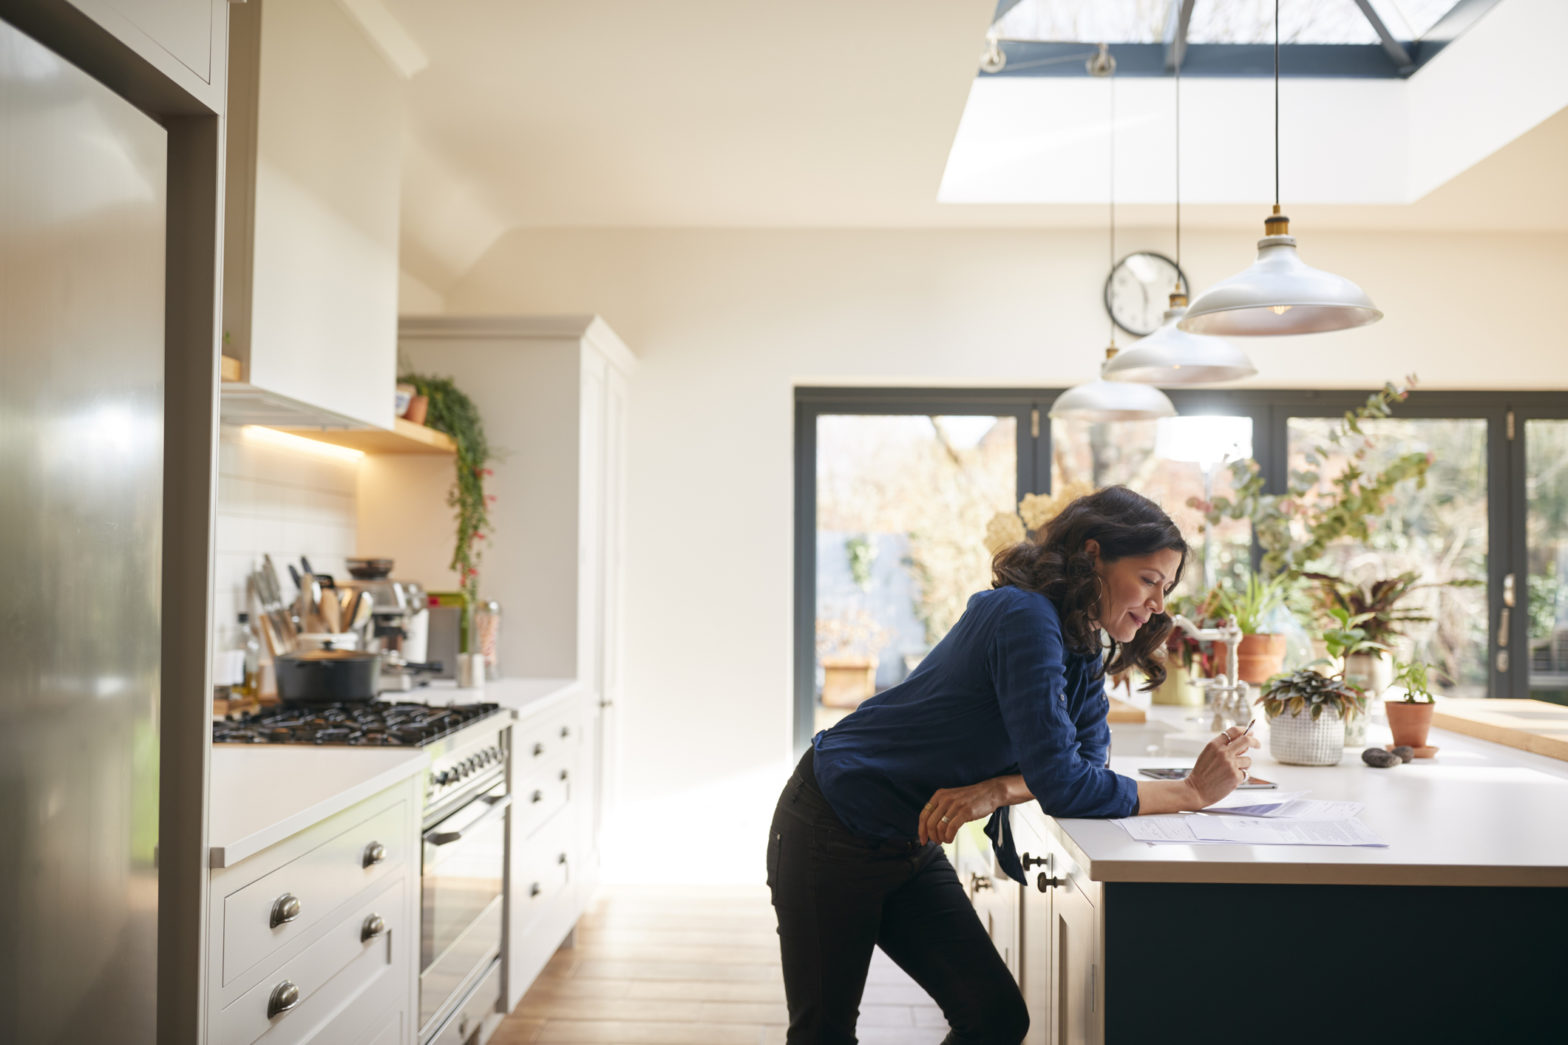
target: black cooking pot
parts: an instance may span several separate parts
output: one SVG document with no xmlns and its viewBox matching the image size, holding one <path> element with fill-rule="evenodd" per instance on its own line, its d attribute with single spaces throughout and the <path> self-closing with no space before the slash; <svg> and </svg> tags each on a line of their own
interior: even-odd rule
<svg viewBox="0 0 1568 1045">
<path fill-rule="evenodd" d="M 280 701 L 291 703 L 318 703 L 374 700 L 378 693 L 380 678 L 380 658 L 378 654 L 358 651 L 325 649 L 280 654 L 275 659 L 277 688 Z"/>
</svg>

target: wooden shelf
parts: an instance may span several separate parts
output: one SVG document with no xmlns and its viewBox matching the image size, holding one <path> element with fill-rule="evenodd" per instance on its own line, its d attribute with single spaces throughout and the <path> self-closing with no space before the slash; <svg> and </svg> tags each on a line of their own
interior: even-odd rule
<svg viewBox="0 0 1568 1045">
<path fill-rule="evenodd" d="M 366 453 L 391 454 L 456 455 L 456 446 L 452 439 L 444 433 L 400 418 L 395 420 L 393 430 L 362 429 L 287 428 L 283 430 L 302 437 L 359 450 Z"/>
</svg>

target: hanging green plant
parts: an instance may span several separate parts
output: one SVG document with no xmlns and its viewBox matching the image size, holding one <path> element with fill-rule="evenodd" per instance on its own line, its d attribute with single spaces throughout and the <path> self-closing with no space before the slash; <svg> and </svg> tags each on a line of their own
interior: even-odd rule
<svg viewBox="0 0 1568 1045">
<path fill-rule="evenodd" d="M 468 613 L 477 604 L 480 545 L 489 527 L 488 508 L 492 498 L 485 494 L 484 481 L 493 472 L 485 466 L 491 457 L 480 414 L 471 399 L 455 386 L 451 378 L 405 373 L 397 380 L 414 385 L 417 394 L 428 397 L 427 426 L 450 436 L 456 445 L 455 482 L 448 495 L 448 504 L 456 510 L 456 540 L 450 565 L 459 575 L 461 588 L 468 597 Z"/>
</svg>

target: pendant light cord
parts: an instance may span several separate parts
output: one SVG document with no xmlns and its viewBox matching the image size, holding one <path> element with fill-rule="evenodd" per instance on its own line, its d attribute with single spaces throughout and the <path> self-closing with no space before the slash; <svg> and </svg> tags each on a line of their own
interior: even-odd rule
<svg viewBox="0 0 1568 1045">
<path fill-rule="evenodd" d="M 1110 262 L 1108 271 L 1114 272 L 1116 263 L 1115 230 L 1116 217 L 1115 208 L 1116 136 L 1116 100 L 1113 68 L 1108 74 L 1110 97 L 1109 164 L 1109 230 Z M 1110 345 L 1114 349 L 1116 337 L 1116 324 L 1113 316 L 1110 323 Z"/>
<path fill-rule="evenodd" d="M 1274 214 L 1280 214 L 1280 181 L 1279 118 L 1280 114 L 1279 103 L 1280 30 L 1279 23 L 1279 0 L 1275 0 L 1274 35 L 1274 51 L 1275 135 L 1275 197 Z"/>
<path fill-rule="evenodd" d="M 1181 274 L 1181 154 L 1180 150 L 1181 132 L 1180 74 L 1182 54 L 1178 54 L 1175 70 L 1175 128 L 1176 138 L 1175 161 L 1175 238 L 1177 273 L 1175 292 L 1186 293 Z"/>
</svg>

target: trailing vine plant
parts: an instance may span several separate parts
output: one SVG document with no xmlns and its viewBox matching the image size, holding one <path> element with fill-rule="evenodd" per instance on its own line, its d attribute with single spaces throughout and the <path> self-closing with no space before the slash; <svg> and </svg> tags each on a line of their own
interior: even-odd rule
<svg viewBox="0 0 1568 1045">
<path fill-rule="evenodd" d="M 1266 493 L 1257 461 L 1248 458 L 1230 464 L 1235 497 L 1217 497 L 1210 503 L 1194 497 L 1187 503 L 1203 512 L 1208 527 L 1226 518 L 1251 521 L 1262 554 L 1262 574 L 1267 577 L 1284 575 L 1294 580 L 1335 541 L 1344 537 L 1367 539 L 1371 525 L 1382 515 L 1397 485 L 1411 480 L 1424 487 L 1431 454 L 1416 452 L 1400 455 L 1379 472 L 1369 473 L 1362 468 L 1372 441 L 1360 426 L 1363 422 L 1390 417 L 1393 404 L 1406 399 L 1417 378 L 1412 373 L 1403 388 L 1390 382 L 1355 410 L 1347 411 L 1328 437 L 1332 445 L 1347 458 L 1339 473 L 1328 480 L 1328 490 L 1312 496 L 1319 486 L 1322 467 L 1329 462 L 1328 447 L 1313 448 L 1305 456 L 1306 469 L 1290 469 L 1285 494 Z"/>
<path fill-rule="evenodd" d="M 417 394 L 428 397 L 427 426 L 450 436 L 456 445 L 455 478 L 446 503 L 456 510 L 456 539 L 450 565 L 459 574 L 461 590 L 467 595 L 467 614 L 472 614 L 478 600 L 480 546 L 489 527 L 488 508 L 494 497 L 485 493 L 484 482 L 493 472 L 485 466 L 491 457 L 481 418 L 472 400 L 455 386 L 451 378 L 405 373 L 398 380 L 413 385 Z"/>
</svg>

